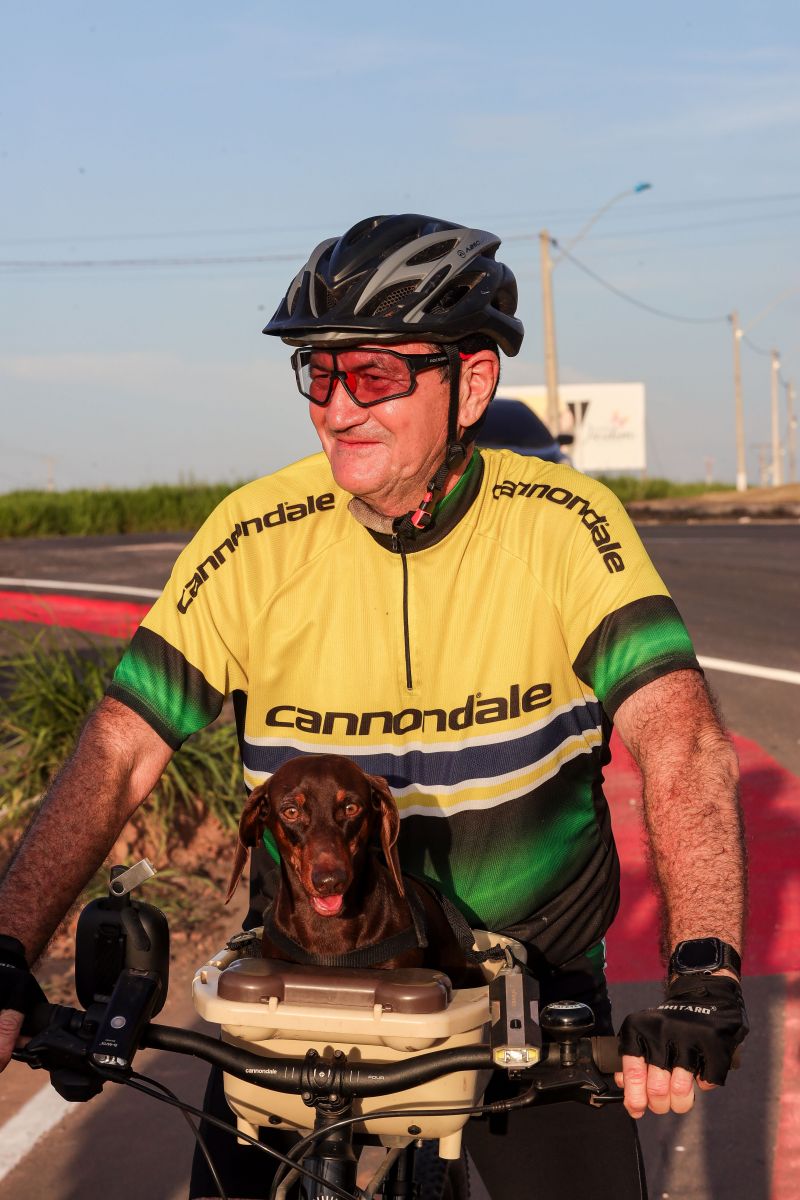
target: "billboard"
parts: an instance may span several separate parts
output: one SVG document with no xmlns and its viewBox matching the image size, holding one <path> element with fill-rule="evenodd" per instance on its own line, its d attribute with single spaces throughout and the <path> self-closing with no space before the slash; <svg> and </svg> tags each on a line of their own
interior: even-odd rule
<svg viewBox="0 0 800 1200">
<path fill-rule="evenodd" d="M 643 383 L 601 383 L 559 385 L 560 415 L 560 433 L 572 433 L 575 440 L 572 446 L 567 448 L 576 468 L 587 473 L 610 473 L 646 470 L 645 403 L 645 388 Z M 507 386 L 501 383 L 497 396 L 523 401 L 546 423 L 547 411 L 547 395 L 544 386 Z"/>
</svg>

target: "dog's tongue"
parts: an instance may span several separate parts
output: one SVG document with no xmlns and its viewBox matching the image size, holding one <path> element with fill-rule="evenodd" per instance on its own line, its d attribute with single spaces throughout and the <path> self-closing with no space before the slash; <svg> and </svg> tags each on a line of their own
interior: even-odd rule
<svg viewBox="0 0 800 1200">
<path fill-rule="evenodd" d="M 332 916 L 338 914 L 343 904 L 343 895 L 336 895 L 324 898 L 315 896 L 311 897 L 312 904 L 316 912 L 324 916 Z"/>
</svg>

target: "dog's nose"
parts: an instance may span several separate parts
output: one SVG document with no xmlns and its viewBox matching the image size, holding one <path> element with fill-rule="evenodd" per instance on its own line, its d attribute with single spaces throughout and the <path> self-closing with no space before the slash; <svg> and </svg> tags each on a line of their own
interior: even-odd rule
<svg viewBox="0 0 800 1200">
<path fill-rule="evenodd" d="M 323 861 L 315 862 L 311 874 L 311 882 L 317 894 L 324 897 L 337 894 L 341 894 L 345 891 L 349 881 L 347 873 L 340 864 Z"/>
</svg>

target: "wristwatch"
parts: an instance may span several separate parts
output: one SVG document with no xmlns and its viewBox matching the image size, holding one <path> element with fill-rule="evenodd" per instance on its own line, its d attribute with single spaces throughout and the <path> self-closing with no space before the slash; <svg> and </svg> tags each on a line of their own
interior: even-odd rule
<svg viewBox="0 0 800 1200">
<path fill-rule="evenodd" d="M 669 976 L 680 975 L 710 974 L 721 969 L 733 970 L 737 977 L 741 977 L 741 957 L 732 946 L 716 938 L 710 937 L 680 941 L 676 946 L 669 961 Z"/>
</svg>

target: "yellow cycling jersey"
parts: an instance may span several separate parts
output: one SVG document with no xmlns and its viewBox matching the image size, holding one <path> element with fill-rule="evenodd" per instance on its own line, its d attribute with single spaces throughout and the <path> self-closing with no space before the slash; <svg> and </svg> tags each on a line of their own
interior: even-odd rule
<svg viewBox="0 0 800 1200">
<path fill-rule="evenodd" d="M 116 673 L 110 694 L 133 708 L 173 747 L 216 717 L 226 696 L 234 695 L 245 782 L 251 788 L 295 754 L 329 752 L 346 754 L 369 772 L 387 777 L 402 816 L 400 850 L 404 868 L 440 886 L 475 925 L 512 932 L 558 966 L 597 943 L 613 917 L 618 899 L 618 866 L 601 784 L 613 714 L 627 695 L 666 672 L 697 665 L 686 629 L 624 510 L 607 488 L 569 468 L 501 451 L 477 452 L 455 491 L 438 508 L 434 528 L 409 544 L 370 530 L 356 520 L 323 455 L 314 456 L 235 491 L 220 505 L 178 558 L 167 587 L 142 624 Z"/>
</svg>

